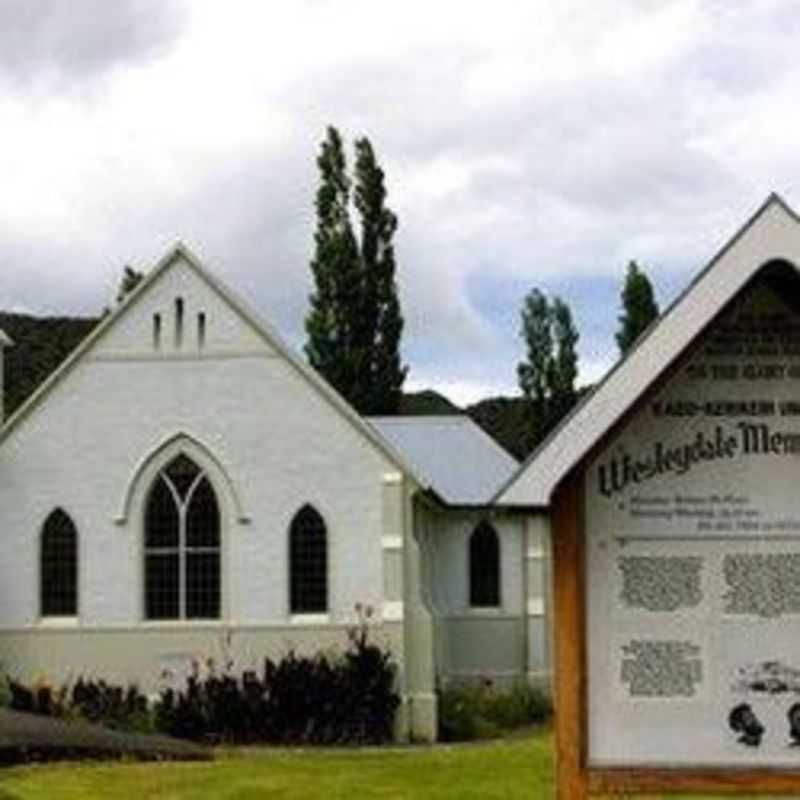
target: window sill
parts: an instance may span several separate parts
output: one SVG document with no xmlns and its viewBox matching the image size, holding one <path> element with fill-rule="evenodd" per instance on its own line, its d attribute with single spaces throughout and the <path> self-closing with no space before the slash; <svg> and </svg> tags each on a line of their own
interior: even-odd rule
<svg viewBox="0 0 800 800">
<path fill-rule="evenodd" d="M 38 627 L 63 628 L 68 628 L 77 627 L 79 624 L 79 617 L 75 616 L 48 616 L 44 617 L 40 617 L 38 621 Z"/>
<path fill-rule="evenodd" d="M 221 628 L 233 626 L 230 622 L 218 619 L 182 619 L 156 620 L 144 619 L 139 622 L 141 627 L 146 628 L 165 629 L 198 628 L 206 627 Z"/>
<path fill-rule="evenodd" d="M 292 614 L 289 618 L 290 625 L 305 626 L 310 626 L 327 625 L 331 623 L 330 615 L 326 613 L 309 613 L 305 614 Z"/>
<path fill-rule="evenodd" d="M 500 616 L 506 614 L 505 609 L 501 606 L 482 607 L 484 606 L 469 606 L 466 610 L 469 615 L 474 616 L 479 616 L 491 617 Z"/>
</svg>

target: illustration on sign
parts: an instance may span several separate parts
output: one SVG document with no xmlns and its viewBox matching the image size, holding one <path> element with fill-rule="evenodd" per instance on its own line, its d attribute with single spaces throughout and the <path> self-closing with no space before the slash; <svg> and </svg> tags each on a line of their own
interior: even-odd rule
<svg viewBox="0 0 800 800">
<path fill-rule="evenodd" d="M 738 741 L 742 744 L 749 747 L 759 747 L 764 733 L 765 729 L 749 704 L 745 703 L 741 703 L 731 710 L 729 717 L 729 727 L 739 736 Z"/>
<path fill-rule="evenodd" d="M 792 746 L 800 745 L 800 703 L 795 703 L 789 710 L 787 715 L 789 724 L 789 733 Z"/>
<path fill-rule="evenodd" d="M 756 664 L 739 668 L 730 689 L 735 693 L 767 694 L 772 695 L 790 693 L 800 694 L 800 670 L 783 663 L 779 660 L 761 662 Z"/>
</svg>

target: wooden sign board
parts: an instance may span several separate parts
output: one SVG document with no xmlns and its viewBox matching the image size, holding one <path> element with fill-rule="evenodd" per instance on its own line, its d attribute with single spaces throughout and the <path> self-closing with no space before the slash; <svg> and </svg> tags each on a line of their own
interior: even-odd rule
<svg viewBox="0 0 800 800">
<path fill-rule="evenodd" d="M 553 502 L 553 539 L 557 764 L 559 797 L 577 800 L 589 795 L 628 792 L 719 792 L 800 793 L 800 286 L 795 270 L 786 264 L 762 272 L 736 296 L 636 405 L 560 485 Z"/>
</svg>

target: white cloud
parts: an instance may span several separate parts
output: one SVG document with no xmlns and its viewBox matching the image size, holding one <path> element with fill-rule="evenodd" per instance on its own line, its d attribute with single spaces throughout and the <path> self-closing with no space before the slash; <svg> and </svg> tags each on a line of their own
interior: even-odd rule
<svg viewBox="0 0 800 800">
<path fill-rule="evenodd" d="M 0 7 L 0 81 L 12 87 L 19 84 L 25 92 L 72 91 L 83 80 L 93 81 L 113 67 L 154 57 L 172 41 L 182 27 L 183 19 L 181 6 L 174 0 L 115 0 L 113 6 L 105 0 L 82 0 L 78 3 L 65 3 L 60 0 L 4 0 Z"/>
<path fill-rule="evenodd" d="M 0 8 L 0 173 L 5 177 L 0 209 L 0 304 L 88 313 L 105 303 L 123 263 L 152 263 L 174 239 L 184 238 L 296 342 L 302 338 L 313 230 L 314 156 L 326 123 L 338 124 L 347 138 L 367 133 L 386 169 L 390 203 L 399 213 L 398 256 L 406 319 L 405 352 L 416 377 L 455 386 L 459 396 L 512 384 L 519 346 L 509 325 L 509 296 L 477 298 L 467 290 L 489 269 L 496 285 L 558 287 L 574 304 L 591 303 L 590 282 L 617 282 L 629 257 L 650 265 L 652 279 L 672 282 L 700 267 L 773 187 L 800 198 L 795 109 L 797 23 L 793 4 L 774 0 L 756 5 L 688 0 L 569 2 L 424 3 L 414 0 L 396 6 L 349 0 L 266 4 L 254 0 L 104 3 L 86 0 L 81 15 L 66 14 L 55 0 L 32 0 L 37 8 L 11 0 Z M 581 376 L 596 375 L 612 347 L 616 310 L 608 308 L 605 338 L 582 342 L 590 362 Z"/>
</svg>

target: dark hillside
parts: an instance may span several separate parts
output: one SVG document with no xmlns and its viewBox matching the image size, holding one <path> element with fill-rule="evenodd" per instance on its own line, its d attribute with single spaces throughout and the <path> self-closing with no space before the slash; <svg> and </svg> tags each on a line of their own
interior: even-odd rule
<svg viewBox="0 0 800 800">
<path fill-rule="evenodd" d="M 99 320 L 95 318 L 45 317 L 0 312 L 0 326 L 16 343 L 5 352 L 6 414 L 12 414 L 95 327 Z M 462 409 L 438 392 L 430 389 L 403 395 L 399 413 L 403 415 L 450 415 L 466 413 L 516 459 L 523 460 L 530 452 L 529 422 L 526 418 L 526 403 L 522 397 L 500 397 L 488 398 Z"/>
<path fill-rule="evenodd" d="M 7 415 L 13 413 L 24 401 L 92 330 L 99 320 L 91 318 L 41 317 L 0 312 L 0 328 L 8 334 L 15 344 L 5 352 L 5 405 Z"/>
<path fill-rule="evenodd" d="M 403 394 L 400 404 L 399 414 L 405 416 L 434 415 L 449 415 L 464 414 L 463 410 L 454 404 L 446 397 L 431 389 L 418 392 Z"/>
<path fill-rule="evenodd" d="M 526 414 L 526 403 L 523 397 L 495 397 L 486 399 L 467 407 L 466 413 L 506 450 L 518 460 L 523 460 L 530 452 L 529 442 L 530 436 L 526 433 L 530 426 Z"/>
<path fill-rule="evenodd" d="M 530 431 L 534 428 L 531 419 L 527 416 L 526 401 L 521 395 L 514 397 L 498 397 L 485 399 L 466 408 L 466 413 L 504 448 L 521 462 L 532 452 L 560 421 L 556 420 L 539 441 L 533 441 Z M 578 389 L 577 396 L 578 403 L 593 389 L 594 385 L 587 385 Z"/>
</svg>

